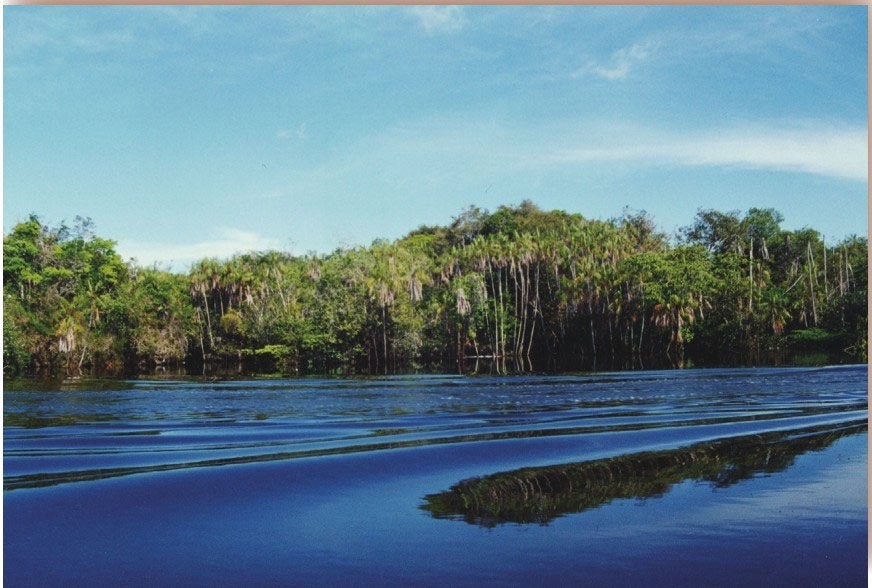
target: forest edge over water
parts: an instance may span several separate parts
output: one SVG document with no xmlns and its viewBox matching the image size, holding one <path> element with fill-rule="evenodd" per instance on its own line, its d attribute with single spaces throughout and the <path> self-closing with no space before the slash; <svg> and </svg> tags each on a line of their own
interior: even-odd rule
<svg viewBox="0 0 872 588">
<path fill-rule="evenodd" d="M 202 259 L 185 274 L 123 261 L 111 241 L 97 236 L 90 220 L 77 217 L 73 226 L 48 227 L 35 214 L 4 236 L 3 375 L 128 375 L 165 370 L 204 374 L 223 370 L 283 374 L 396 373 L 414 366 L 464 373 L 486 369 L 499 372 L 579 369 L 770 363 L 779 357 L 808 353 L 806 361 L 824 363 L 867 361 L 867 238 L 852 236 L 830 244 L 814 229 L 782 230 L 783 215 L 774 209 L 752 208 L 745 213 L 698 210 L 694 222 L 669 239 L 645 211 L 629 211 L 605 222 L 558 210 L 545 212 L 527 200 L 517 206 L 501 206 L 493 213 L 470 206 L 445 226 L 423 226 L 394 241 L 377 240 L 367 247 L 340 248 L 328 254 L 293 255 L 276 251 L 242 253 L 225 260 Z"/>
</svg>

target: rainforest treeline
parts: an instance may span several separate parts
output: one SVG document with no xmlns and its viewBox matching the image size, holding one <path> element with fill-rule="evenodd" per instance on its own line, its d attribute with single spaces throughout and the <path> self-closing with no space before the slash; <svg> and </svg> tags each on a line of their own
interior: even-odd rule
<svg viewBox="0 0 872 588">
<path fill-rule="evenodd" d="M 370 245 L 299 256 L 276 251 L 244 253 L 225 260 L 203 258 L 183 274 L 123 261 L 111 241 L 97 236 L 90 220 L 77 217 L 73 225 L 47 226 L 34 214 L 4 237 L 3 374 L 135 373 L 170 366 L 198 372 L 234 364 L 251 371 L 318 373 L 390 373 L 412 363 L 468 371 L 475 358 L 491 358 L 491 366 L 520 358 L 542 369 L 597 357 L 606 365 L 628 365 L 636 357 L 688 357 L 734 362 L 769 350 L 819 350 L 838 354 L 846 360 L 867 360 L 867 239 L 855 236 L 828 244 L 815 229 L 783 230 L 779 211 L 753 208 L 744 213 L 700 209 L 691 224 L 670 237 L 660 231 L 645 211 L 625 211 L 621 217 L 603 221 L 561 211 L 545 211 L 528 201 L 491 212 L 470 206 L 445 226 L 422 226 L 396 241 L 377 240 Z"/>
</svg>

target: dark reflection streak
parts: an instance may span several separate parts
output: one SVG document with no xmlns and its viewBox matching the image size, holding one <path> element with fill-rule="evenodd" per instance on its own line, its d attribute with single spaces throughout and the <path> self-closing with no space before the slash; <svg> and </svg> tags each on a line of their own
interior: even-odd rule
<svg viewBox="0 0 872 588">
<path fill-rule="evenodd" d="M 14 435 L 15 441 L 30 440 L 57 439 L 61 437 L 65 439 L 86 438 L 90 439 L 99 438 L 126 437 L 149 436 L 158 436 L 165 432 L 158 430 L 150 430 L 141 432 L 117 432 L 95 433 L 64 433 L 63 435 L 53 434 L 38 434 Z"/>
<path fill-rule="evenodd" d="M 708 481 L 716 488 L 723 488 L 759 474 L 783 471 L 792 465 L 796 456 L 825 448 L 840 438 L 867 430 L 867 421 L 859 420 L 837 425 L 827 425 L 724 439 L 668 451 L 644 452 L 607 459 L 538 468 L 529 468 L 461 481 L 445 492 L 426 496 L 422 509 L 430 512 L 434 518 L 459 519 L 471 524 L 489 527 L 509 522 L 546 524 L 557 517 L 596 508 L 617 499 L 643 499 L 665 495 L 673 485 L 689 479 Z"/>
<path fill-rule="evenodd" d="M 276 453 L 260 455 L 197 461 L 136 467 L 105 468 L 70 472 L 29 474 L 4 478 L 4 492 L 24 488 L 34 488 L 50 486 L 73 482 L 93 481 L 135 474 L 162 472 L 207 467 L 259 463 L 303 458 L 320 457 L 371 451 L 387 450 L 461 441 L 456 438 L 384 443 L 347 447 L 329 448 L 314 450 Z"/>
</svg>

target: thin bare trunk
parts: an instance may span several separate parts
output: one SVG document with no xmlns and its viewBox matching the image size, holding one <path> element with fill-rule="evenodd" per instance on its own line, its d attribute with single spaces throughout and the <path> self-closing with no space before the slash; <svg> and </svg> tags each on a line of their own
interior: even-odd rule
<svg viewBox="0 0 872 588">
<path fill-rule="evenodd" d="M 497 289 L 494 282 L 494 272 L 488 263 L 488 270 L 491 282 L 491 289 L 494 306 L 494 325 L 493 323 L 494 336 L 492 353 L 494 358 L 497 358 L 499 354 L 499 324 L 500 320 L 498 306 Z"/>
<path fill-rule="evenodd" d="M 844 296 L 845 292 L 843 270 L 843 263 L 842 254 L 838 255 L 839 263 L 839 288 L 840 296 Z"/>
<path fill-rule="evenodd" d="M 812 308 L 813 326 L 817 326 L 818 317 L 817 317 L 815 293 L 816 278 L 814 274 L 814 261 L 810 242 L 809 241 L 807 251 L 810 294 Z"/>
<path fill-rule="evenodd" d="M 497 340 L 497 347 L 498 347 L 496 355 L 501 357 L 503 355 L 504 345 L 504 310 L 505 310 L 503 298 L 502 283 L 501 275 L 497 275 L 497 280 L 498 289 L 499 313 L 498 329 Z"/>
<path fill-rule="evenodd" d="M 205 289 L 201 289 L 201 293 L 204 300 L 204 304 L 206 315 L 207 330 L 210 342 L 210 349 L 214 349 L 214 341 L 212 333 L 211 321 L 210 317 L 208 300 L 205 293 Z"/>
<path fill-rule="evenodd" d="M 751 243 L 749 249 L 749 304 L 748 302 L 749 315 L 753 314 L 753 239 L 751 239 Z"/>
<path fill-rule="evenodd" d="M 641 315 L 642 315 L 639 338 L 638 351 L 641 355 L 642 350 L 644 330 L 645 330 L 645 307 L 644 292 L 641 298 L 641 308 L 642 310 Z"/>
<path fill-rule="evenodd" d="M 197 318 L 199 327 L 198 332 L 198 336 L 199 342 L 201 349 L 202 358 L 205 366 L 205 361 L 206 357 L 203 340 L 202 333 L 202 319 L 201 314 L 199 308 L 197 310 Z"/>
<path fill-rule="evenodd" d="M 829 300 L 829 290 L 827 276 L 827 250 L 825 241 L 825 237 L 822 236 L 823 250 L 823 277 L 825 289 L 825 300 Z"/>
<path fill-rule="evenodd" d="M 509 272 L 507 271 L 503 273 L 505 273 L 505 285 L 506 299 L 505 304 L 509 303 L 508 302 L 509 284 Z M 503 342 L 502 351 L 503 355 L 507 355 L 506 350 L 507 349 L 506 345 L 505 326 L 503 328 Z M 507 315 L 507 312 L 504 305 L 503 317 Z"/>
<path fill-rule="evenodd" d="M 526 356 L 529 357 L 532 347 L 535 328 L 535 323 L 536 313 L 538 310 L 538 288 L 539 280 L 538 276 L 539 270 L 538 263 L 537 261 L 534 299 L 532 303 L 533 307 L 532 311 L 533 315 L 530 321 L 531 325 L 530 328 L 529 337 L 527 345 Z M 527 268 L 528 274 L 528 291 L 529 289 L 529 264 Z M 529 291 L 528 293 L 528 299 L 529 297 Z M 526 320 L 526 313 L 525 318 Z"/>
<path fill-rule="evenodd" d="M 387 375 L 388 371 L 388 354 L 387 341 L 386 330 L 387 326 L 386 313 L 386 306 L 384 305 L 382 306 L 383 330 L 384 368 L 384 374 Z"/>
</svg>

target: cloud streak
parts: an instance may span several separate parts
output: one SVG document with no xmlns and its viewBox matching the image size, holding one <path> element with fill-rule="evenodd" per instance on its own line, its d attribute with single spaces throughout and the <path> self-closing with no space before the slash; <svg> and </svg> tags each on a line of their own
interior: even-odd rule
<svg viewBox="0 0 872 588">
<path fill-rule="evenodd" d="M 551 168 L 580 163 L 619 163 L 640 167 L 654 165 L 723 167 L 750 170 L 801 173 L 862 182 L 868 181 L 868 135 L 865 127 L 819 120 L 760 122 L 689 130 L 661 129 L 642 123 L 595 121 L 565 121 L 540 125 L 514 124 L 504 121 L 460 117 L 432 119 L 405 129 L 396 129 L 357 149 L 356 153 L 366 153 L 359 167 L 372 169 L 372 159 L 394 162 L 403 169 L 436 168 L 443 162 L 447 175 L 474 162 L 478 169 L 497 174 L 519 169 Z"/>
<path fill-rule="evenodd" d="M 281 129 L 276 132 L 276 138 L 285 140 L 290 139 L 295 137 L 301 140 L 306 140 L 309 138 L 306 123 L 302 123 L 295 129 Z"/>
<path fill-rule="evenodd" d="M 868 142 L 866 129 L 799 128 L 777 129 L 760 127 L 729 129 L 684 135 L 662 135 L 650 134 L 615 143 L 555 150 L 544 158 L 554 164 L 596 162 L 615 162 L 660 164 L 692 166 L 721 166 L 751 169 L 806 173 L 858 181 L 868 181 Z"/>
<path fill-rule="evenodd" d="M 167 266 L 175 270 L 184 269 L 192 263 L 205 258 L 214 258 L 225 259 L 237 254 L 255 251 L 274 250 L 281 249 L 278 240 L 263 237 L 255 233 L 227 227 L 221 227 L 214 230 L 215 238 L 193 243 L 170 243 L 129 240 L 119 240 L 117 249 L 123 257 L 136 259 L 138 265 L 145 266 L 156 264 L 161 267 Z"/>
<path fill-rule="evenodd" d="M 412 6 L 407 8 L 408 12 L 429 35 L 459 32 L 466 25 L 466 19 L 462 7 L 454 5 L 449 6 L 427 5 L 422 6 Z"/>
<path fill-rule="evenodd" d="M 591 74 L 607 80 L 619 80 L 627 78 L 633 69 L 648 59 L 657 46 L 651 42 L 641 42 L 616 50 L 606 62 L 598 62 L 590 59 L 585 66 L 573 72 L 572 77 L 580 77 Z"/>
</svg>

